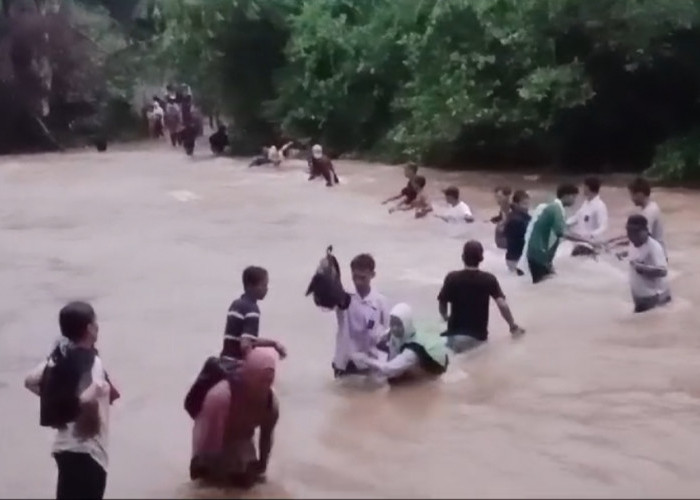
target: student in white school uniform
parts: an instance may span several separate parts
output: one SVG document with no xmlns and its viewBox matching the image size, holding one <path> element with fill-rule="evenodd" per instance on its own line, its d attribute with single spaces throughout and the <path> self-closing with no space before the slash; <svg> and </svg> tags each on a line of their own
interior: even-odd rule
<svg viewBox="0 0 700 500">
<path fill-rule="evenodd" d="M 455 186 L 450 186 L 443 190 L 448 207 L 435 214 L 436 217 L 446 222 L 470 223 L 475 221 L 469 206 L 464 201 L 460 200 L 460 190 Z"/>
<path fill-rule="evenodd" d="M 601 243 L 604 235 L 608 228 L 608 213 L 607 206 L 601 198 L 599 194 L 601 183 L 599 179 L 595 177 L 587 177 L 583 183 L 583 190 L 584 200 L 582 204 L 575 214 L 567 220 L 567 225 L 572 232 L 588 240 L 591 243 L 586 243 L 582 242 L 575 245 L 572 252 L 573 256 L 596 255 L 595 245 Z"/>
<path fill-rule="evenodd" d="M 640 215 L 644 216 L 648 223 L 648 227 L 649 235 L 662 246 L 668 259 L 666 242 L 664 235 L 664 226 L 662 221 L 661 212 L 659 205 L 651 199 L 651 187 L 649 183 L 646 179 L 640 177 L 634 180 L 629 184 L 628 188 L 631 200 L 638 209 Z M 605 245 L 611 248 L 629 244 L 629 236 L 625 235 L 613 238 L 607 241 Z M 626 256 L 628 252 L 624 251 L 617 254 L 620 258 Z"/>
<path fill-rule="evenodd" d="M 332 365 L 336 378 L 352 374 L 363 374 L 368 372 L 368 367 L 362 360 L 364 356 L 377 357 L 382 355 L 378 346 L 389 325 L 389 316 L 386 298 L 371 287 L 372 280 L 375 276 L 375 269 L 376 265 L 373 257 L 368 254 L 359 254 L 350 263 L 352 278 L 355 288 L 355 292 L 350 293 L 347 308 L 336 308 L 338 324 L 335 353 Z"/>
</svg>

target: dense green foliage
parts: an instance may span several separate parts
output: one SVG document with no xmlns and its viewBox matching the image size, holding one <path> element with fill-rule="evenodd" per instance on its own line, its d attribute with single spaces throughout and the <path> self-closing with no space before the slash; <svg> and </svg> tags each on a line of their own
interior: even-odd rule
<svg viewBox="0 0 700 500">
<path fill-rule="evenodd" d="M 173 0 L 163 3 L 167 29 L 160 46 L 175 68 L 236 122 L 238 131 L 259 141 L 280 135 L 318 139 L 337 152 L 374 152 L 398 159 L 412 156 L 441 163 L 512 162 L 553 162 L 565 168 L 645 168 L 651 164 L 656 146 L 668 140 L 661 152 L 687 146 L 700 122 L 698 103 L 700 88 L 700 4 L 699 0 L 317 0 Z M 673 167 L 676 176 L 691 175 L 698 162 L 687 162 L 687 167 Z M 674 163 L 673 154 L 665 152 L 662 161 Z"/>
<path fill-rule="evenodd" d="M 151 53 L 152 39 L 160 30 L 154 15 L 156 0 L 3 0 L 0 15 L 0 106 L 4 112 L 4 119 L 0 123 L 0 153 L 33 149 L 52 149 L 106 134 L 112 137 L 132 136 L 142 128 L 139 113 L 133 107 L 135 87 L 148 78 L 148 72 L 153 68 L 147 55 Z"/>
</svg>

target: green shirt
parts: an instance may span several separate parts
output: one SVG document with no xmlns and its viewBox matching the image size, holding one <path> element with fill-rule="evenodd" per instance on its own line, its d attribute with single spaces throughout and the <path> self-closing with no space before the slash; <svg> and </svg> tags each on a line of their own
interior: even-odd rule
<svg viewBox="0 0 700 500">
<path fill-rule="evenodd" d="M 559 200 L 555 200 L 546 207 L 534 223 L 530 237 L 527 250 L 527 258 L 541 264 L 549 266 L 553 261 L 557 248 L 566 228 L 566 224 L 563 206 Z"/>
</svg>

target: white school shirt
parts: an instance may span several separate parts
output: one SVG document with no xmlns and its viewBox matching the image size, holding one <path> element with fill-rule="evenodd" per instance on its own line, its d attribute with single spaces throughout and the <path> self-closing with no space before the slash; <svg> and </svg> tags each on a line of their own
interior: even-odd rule
<svg viewBox="0 0 700 500">
<path fill-rule="evenodd" d="M 597 194 L 593 199 L 585 199 L 582 205 L 572 217 L 567 222 L 574 225 L 574 231 L 578 234 L 595 241 L 600 240 L 608 228 L 608 213 L 607 206 Z"/>
<path fill-rule="evenodd" d="M 669 285 L 666 277 L 650 278 L 639 273 L 630 265 L 629 277 L 632 296 L 636 298 L 648 298 L 669 293 Z M 651 237 L 649 237 L 646 243 L 637 247 L 630 243 L 629 256 L 630 263 L 635 262 L 656 267 L 667 268 L 667 259 L 664 249 L 660 243 Z"/>
<path fill-rule="evenodd" d="M 350 293 L 350 304 L 346 310 L 337 310 L 338 329 L 337 331 L 335 353 L 333 363 L 336 369 L 344 370 L 356 354 L 370 352 L 375 346 L 388 327 L 389 317 L 387 301 L 384 296 L 374 291 L 370 291 L 366 297 L 362 298 L 356 293 Z"/>
<path fill-rule="evenodd" d="M 655 201 L 649 201 L 646 206 L 641 209 L 640 213 L 647 219 L 650 236 L 655 240 L 666 250 L 666 246 L 664 236 L 664 228 L 661 219 L 661 213 L 660 208 Z"/>
<path fill-rule="evenodd" d="M 472 213 L 469 206 L 463 201 L 459 201 L 455 206 L 449 206 L 442 210 L 441 215 L 446 218 L 451 222 L 464 222 L 466 217 L 472 217 Z"/>
</svg>

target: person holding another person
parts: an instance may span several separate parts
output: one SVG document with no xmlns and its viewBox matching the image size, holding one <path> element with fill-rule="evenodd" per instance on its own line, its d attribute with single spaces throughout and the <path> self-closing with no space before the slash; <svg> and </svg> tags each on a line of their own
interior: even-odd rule
<svg viewBox="0 0 700 500">
<path fill-rule="evenodd" d="M 415 200 L 417 193 L 413 184 L 413 179 L 418 175 L 418 165 L 413 162 L 409 162 L 404 168 L 404 176 L 408 179 L 407 184 L 401 191 L 399 194 L 388 198 L 382 202 L 383 206 L 393 201 L 400 200 L 399 205 L 397 206 L 406 205 L 410 205 Z M 394 211 L 390 209 L 390 214 Z"/>
<path fill-rule="evenodd" d="M 565 217 L 565 208 L 575 204 L 579 191 L 575 185 L 563 184 L 557 188 L 557 197 L 553 202 L 539 206 L 532 219 L 526 237 L 526 252 L 527 264 L 534 284 L 539 283 L 554 274 L 553 261 L 560 242 L 562 238 L 568 239 L 575 242 L 586 242 L 586 239 L 567 231 Z"/>
<path fill-rule="evenodd" d="M 523 335 L 524 331 L 515 321 L 497 279 L 493 274 L 480 270 L 479 266 L 483 259 L 483 246 L 477 241 L 467 241 L 463 248 L 462 258 L 464 269 L 448 273 L 438 296 L 440 316 L 447 322 L 447 330 L 441 335 L 447 338 L 447 346 L 455 352 L 459 353 L 482 345 L 488 339 L 489 305 L 491 297 L 495 300 L 501 314 L 508 325 L 513 336 Z"/>
<path fill-rule="evenodd" d="M 470 223 L 475 221 L 469 206 L 464 201 L 460 200 L 460 190 L 455 186 L 450 186 L 443 191 L 448 207 L 440 212 L 435 214 L 436 217 L 446 222 L 465 222 Z"/>
<path fill-rule="evenodd" d="M 273 433 L 279 418 L 279 404 L 272 388 L 275 377 L 278 353 L 272 348 L 257 347 L 248 351 L 233 375 L 220 381 L 209 390 L 194 421 L 192 440 L 193 446 L 190 474 L 192 480 L 200 479 L 247 489 L 264 480 L 273 445 Z M 257 451 L 254 442 L 256 429 L 259 434 Z"/>
<path fill-rule="evenodd" d="M 522 256 L 525 245 L 525 237 L 530 219 L 529 208 L 530 198 L 527 192 L 518 189 L 513 195 L 511 210 L 507 215 L 504 227 L 504 235 L 506 239 L 506 253 L 505 257 L 507 266 L 510 272 L 514 272 L 521 276 L 525 273 L 517 266 Z"/>
<path fill-rule="evenodd" d="M 608 227 L 608 212 L 606 204 L 604 203 L 599 194 L 601 183 L 599 179 L 595 177 L 588 177 L 583 182 L 583 192 L 584 200 L 581 206 L 572 217 L 567 220 L 567 226 L 574 233 L 589 241 L 587 242 L 582 242 L 574 246 L 572 253 L 573 256 L 591 255 L 596 255 L 595 245 L 600 243 Z"/>
<path fill-rule="evenodd" d="M 375 270 L 376 266 L 374 258 L 368 254 L 358 254 L 351 262 L 350 266 L 355 292 L 349 294 L 349 300 L 344 300 L 343 306 L 336 308 L 338 325 L 334 358 L 332 363 L 332 367 L 336 378 L 342 377 L 346 375 L 367 373 L 368 366 L 364 363 L 366 356 L 377 358 L 379 344 L 389 324 L 389 316 L 386 298 L 381 294 L 372 288 L 371 283 L 375 276 Z"/>
<path fill-rule="evenodd" d="M 389 320 L 389 329 L 387 341 L 388 349 L 388 355 L 386 360 L 368 356 L 362 358 L 371 371 L 387 378 L 389 382 L 396 382 L 418 378 L 442 375 L 446 371 L 449 360 L 448 353 L 444 342 L 439 336 L 417 331 L 414 325 L 411 307 L 404 303 L 399 303 L 391 310 Z"/>
<path fill-rule="evenodd" d="M 668 272 L 668 266 L 665 252 L 663 246 L 650 235 L 649 224 L 648 220 L 641 214 L 635 214 L 628 218 L 626 226 L 627 236 L 632 245 L 629 252 L 630 274 L 630 287 L 636 313 L 644 312 L 671 301 L 671 295 L 667 278 Z"/>
</svg>

